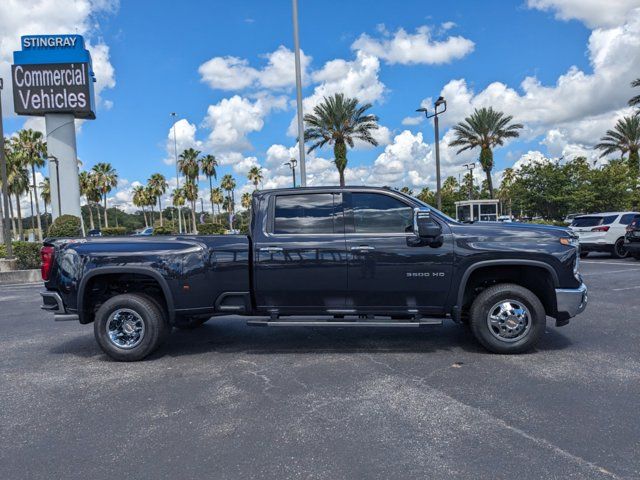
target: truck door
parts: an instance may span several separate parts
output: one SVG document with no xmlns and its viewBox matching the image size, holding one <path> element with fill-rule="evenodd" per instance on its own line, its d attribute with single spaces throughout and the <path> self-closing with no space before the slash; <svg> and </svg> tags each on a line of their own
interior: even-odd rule
<svg viewBox="0 0 640 480">
<path fill-rule="evenodd" d="M 347 282 L 347 265 L 342 194 L 329 191 L 315 193 L 284 192 L 270 197 L 266 224 L 262 232 L 256 232 L 254 244 L 255 294 L 258 309 L 277 310 L 281 313 L 313 313 L 344 309 L 346 300 Z"/>
<path fill-rule="evenodd" d="M 416 309 L 423 313 L 438 314 L 442 312 L 450 287 L 453 268 L 453 242 L 449 227 L 444 221 L 439 221 L 443 229 L 443 244 L 435 248 L 416 241 L 413 222 L 414 208 L 402 196 L 384 192 L 353 192 L 345 194 L 346 218 L 346 237 L 348 260 L 348 276 L 349 294 L 347 300 L 347 308 L 354 308 L 360 311 L 405 313 Z"/>
</svg>

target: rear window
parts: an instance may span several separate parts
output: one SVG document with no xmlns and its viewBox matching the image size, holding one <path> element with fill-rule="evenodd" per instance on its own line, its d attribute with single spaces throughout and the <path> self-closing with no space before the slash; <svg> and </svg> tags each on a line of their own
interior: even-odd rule
<svg viewBox="0 0 640 480">
<path fill-rule="evenodd" d="M 638 217 L 638 214 L 634 213 L 628 213 L 630 214 L 626 214 L 622 215 L 619 223 L 625 225 L 629 225 L 634 219 Z"/>
<path fill-rule="evenodd" d="M 590 216 L 576 217 L 572 222 L 571 226 L 576 227 L 593 227 L 601 225 L 607 225 L 613 223 L 617 217 L 617 215 L 611 215 L 607 216 Z"/>
</svg>

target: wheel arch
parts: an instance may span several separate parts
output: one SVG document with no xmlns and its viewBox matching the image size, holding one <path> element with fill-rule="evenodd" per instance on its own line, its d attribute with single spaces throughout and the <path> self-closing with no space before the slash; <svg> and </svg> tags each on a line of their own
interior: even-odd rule
<svg viewBox="0 0 640 480">
<path fill-rule="evenodd" d="M 78 312 L 81 323 L 90 323 L 91 319 L 87 319 L 86 310 L 87 307 L 86 302 L 88 294 L 87 288 L 102 277 L 117 275 L 124 275 L 128 274 L 146 277 L 152 279 L 160 288 L 167 312 L 169 322 L 173 324 L 175 317 L 175 310 L 173 296 L 166 280 L 160 273 L 153 269 L 148 267 L 122 266 L 114 266 L 110 267 L 101 267 L 87 272 L 83 277 L 79 285 L 78 292 Z"/>
</svg>

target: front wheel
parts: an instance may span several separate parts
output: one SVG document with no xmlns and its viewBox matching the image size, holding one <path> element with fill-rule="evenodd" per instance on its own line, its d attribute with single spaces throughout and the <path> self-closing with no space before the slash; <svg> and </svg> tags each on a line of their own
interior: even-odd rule
<svg viewBox="0 0 640 480">
<path fill-rule="evenodd" d="M 544 333 L 546 325 L 546 317 L 544 308 L 538 297 L 529 290 L 516 284 L 500 284 L 488 288 L 480 293 L 473 302 L 470 311 L 470 325 L 475 338 L 488 350 L 495 353 L 508 354 L 520 353 L 533 349 Z"/>
<path fill-rule="evenodd" d="M 121 361 L 136 361 L 142 359 L 154 351 L 162 342 L 170 330 L 164 310 L 152 298 L 139 294 L 120 294 L 109 299 L 97 310 L 94 323 L 94 335 L 102 350 L 113 359 Z"/>
<path fill-rule="evenodd" d="M 624 245 L 624 238 L 619 238 L 616 242 L 613 247 L 612 256 L 619 259 L 626 258 L 628 254 L 628 252 Z"/>
</svg>

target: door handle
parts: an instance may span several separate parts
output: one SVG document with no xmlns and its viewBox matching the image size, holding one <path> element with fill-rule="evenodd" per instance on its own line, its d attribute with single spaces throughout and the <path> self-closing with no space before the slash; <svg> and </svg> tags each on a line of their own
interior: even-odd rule
<svg viewBox="0 0 640 480">
<path fill-rule="evenodd" d="M 280 247 L 271 246 L 269 247 L 261 247 L 259 250 L 262 252 L 267 252 L 271 253 L 282 252 L 284 248 Z"/>
<path fill-rule="evenodd" d="M 358 246 L 353 246 L 351 247 L 351 251 L 371 251 L 375 250 L 375 247 L 367 245 L 362 245 Z"/>
</svg>

